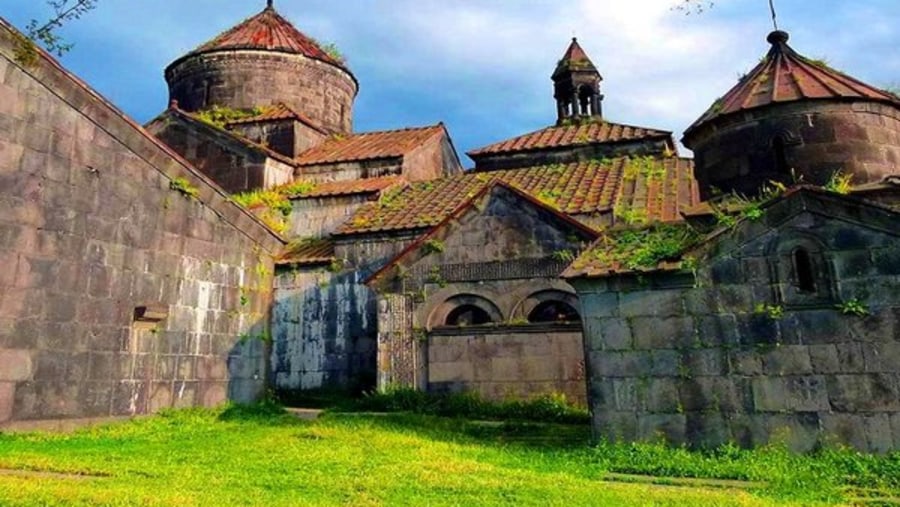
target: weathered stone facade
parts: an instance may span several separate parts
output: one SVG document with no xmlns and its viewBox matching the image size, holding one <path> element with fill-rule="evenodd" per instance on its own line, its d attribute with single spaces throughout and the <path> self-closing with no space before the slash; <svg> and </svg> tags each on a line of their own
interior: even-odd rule
<svg viewBox="0 0 900 507">
<path fill-rule="evenodd" d="M 145 126 L 148 130 L 229 193 L 239 193 L 261 188 L 269 188 L 288 183 L 292 180 L 295 167 L 291 161 L 261 146 L 254 146 L 236 139 L 221 129 L 189 117 L 179 111 L 171 109 Z"/>
<path fill-rule="evenodd" d="M 793 103 L 749 111 L 744 114 L 720 119 L 715 124 L 698 129 L 687 142 L 695 150 L 696 174 L 705 198 L 711 197 L 714 190 L 751 195 L 769 181 L 781 181 L 789 184 L 795 181 L 824 186 L 836 173 L 851 175 L 856 184 L 875 183 L 896 172 L 900 157 L 900 107 L 872 102 L 835 102 L 821 101 L 812 103 Z M 776 160 L 778 152 L 772 144 L 781 142 L 784 160 L 782 165 Z"/>
<path fill-rule="evenodd" d="M 756 221 L 744 220 L 734 231 L 727 231 L 697 252 L 696 272 L 648 274 L 573 280 L 581 301 L 585 325 L 585 351 L 590 379 L 590 398 L 597 437 L 629 440 L 662 438 L 672 443 L 708 447 L 731 441 L 750 446 L 784 438 L 795 449 L 808 450 L 828 441 L 839 441 L 861 449 L 882 452 L 900 447 L 900 377 L 897 370 L 900 333 L 900 215 L 852 198 L 803 189 L 778 200 Z M 802 248 L 806 260 L 798 260 Z"/>
<path fill-rule="evenodd" d="M 379 385 L 405 385 L 438 392 L 472 390 L 492 399 L 562 393 L 575 402 L 585 402 L 585 383 L 581 351 L 581 329 L 577 314 L 566 320 L 536 320 L 532 313 L 543 303 L 577 306 L 572 288 L 556 278 L 568 263 L 554 258 L 554 252 L 576 251 L 595 233 L 499 184 L 486 189 L 446 225 L 437 228 L 382 269 L 369 282 L 379 293 L 378 331 Z"/>
<path fill-rule="evenodd" d="M 166 72 L 166 79 L 170 87 L 170 99 L 176 101 L 181 108 L 191 112 L 216 106 L 238 109 L 247 109 L 282 102 L 312 119 L 321 127 L 331 132 L 352 133 L 353 102 L 359 89 L 356 80 L 347 70 L 328 63 L 297 54 L 254 50 L 231 50 L 187 55 L 170 65 Z"/>
<path fill-rule="evenodd" d="M 142 414 L 169 407 L 219 404 L 227 399 L 252 400 L 264 390 L 267 378 L 268 313 L 271 300 L 272 257 L 284 243 L 250 214 L 228 201 L 228 196 L 45 55 L 26 65 L 16 60 L 17 34 L 5 23 L 0 24 L 0 234 L 0 256 L 5 266 L 0 282 L 0 422 Z"/>
</svg>

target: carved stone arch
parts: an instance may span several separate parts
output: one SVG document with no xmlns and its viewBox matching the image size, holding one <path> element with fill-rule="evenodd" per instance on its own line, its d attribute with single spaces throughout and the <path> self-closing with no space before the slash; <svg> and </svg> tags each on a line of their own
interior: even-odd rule
<svg viewBox="0 0 900 507">
<path fill-rule="evenodd" d="M 532 293 L 518 303 L 511 314 L 512 320 L 526 322 L 576 322 L 581 320 L 580 307 L 579 301 L 577 295 L 573 292 L 556 289 L 548 289 Z M 569 312 L 566 307 L 570 310 L 572 314 L 577 315 L 578 319 L 566 319 L 558 320 L 536 319 L 535 316 L 536 311 L 540 313 L 542 309 L 549 310 L 553 309 L 551 305 L 555 305 L 559 310 Z"/>
<path fill-rule="evenodd" d="M 836 287 L 833 266 L 825 243 L 816 236 L 806 231 L 786 229 L 768 245 L 767 253 L 775 294 L 780 303 L 790 306 L 812 306 L 831 305 L 835 302 Z"/>
<path fill-rule="evenodd" d="M 434 309 L 428 319 L 428 328 L 469 325 L 482 325 L 492 323 L 500 323 L 504 322 L 503 316 L 496 304 L 484 297 L 473 294 L 460 294 L 448 298 Z M 476 320 L 464 324 L 467 314 Z"/>
</svg>

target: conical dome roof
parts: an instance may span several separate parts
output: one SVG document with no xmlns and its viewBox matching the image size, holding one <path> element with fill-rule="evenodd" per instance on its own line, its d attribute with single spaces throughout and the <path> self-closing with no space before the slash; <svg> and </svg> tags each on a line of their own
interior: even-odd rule
<svg viewBox="0 0 900 507">
<path fill-rule="evenodd" d="M 253 16 L 198 47 L 186 56 L 223 50 L 245 49 L 271 51 L 298 54 L 344 68 L 344 63 L 330 55 L 312 38 L 302 33 L 276 11 L 271 3 L 261 12 Z"/>
<path fill-rule="evenodd" d="M 553 76 L 555 78 L 573 71 L 582 71 L 597 72 L 597 69 L 578 42 L 574 36 L 570 45 L 563 56 L 559 61 Z"/>
<path fill-rule="evenodd" d="M 711 108 L 686 131 L 686 136 L 702 125 L 722 116 L 770 105 L 807 100 L 824 100 L 859 99 L 893 103 L 900 106 L 900 99 L 894 95 L 869 85 L 829 67 L 823 63 L 801 56 L 788 45 L 789 34 L 781 30 L 770 33 L 767 39 L 772 46 L 765 58 L 732 89 L 713 104 Z"/>
</svg>

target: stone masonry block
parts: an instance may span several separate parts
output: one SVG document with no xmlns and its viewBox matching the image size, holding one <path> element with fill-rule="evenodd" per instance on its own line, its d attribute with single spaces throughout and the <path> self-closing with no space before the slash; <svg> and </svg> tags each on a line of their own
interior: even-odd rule
<svg viewBox="0 0 900 507">
<path fill-rule="evenodd" d="M 889 374 L 857 374 L 853 375 L 836 375 L 828 377 L 827 382 L 828 393 L 833 409 L 840 412 L 873 412 L 900 411 L 900 388 L 897 375 Z"/>
<path fill-rule="evenodd" d="M 620 294 L 620 301 L 619 305 L 620 315 L 624 317 L 637 317 L 644 316 L 667 317 L 677 316 L 684 314 L 683 291 L 677 290 L 660 290 L 654 291 L 642 290 Z"/>
<path fill-rule="evenodd" d="M 626 350 L 631 349 L 633 345 L 631 327 L 626 319 L 609 318 L 601 320 L 597 327 L 599 330 L 599 343 L 595 340 L 591 342 L 590 347 L 595 350 Z"/>
<path fill-rule="evenodd" d="M 769 352 L 763 356 L 763 364 L 765 373 L 775 375 L 789 375 L 808 374 L 812 372 L 811 360 L 807 346 L 797 345 L 799 346 L 780 346 Z"/>
<path fill-rule="evenodd" d="M 33 363 L 30 351 L 24 350 L 16 350 L 4 349 L 0 351 L 0 382 L 16 382 L 29 380 L 33 372 Z"/>
<path fill-rule="evenodd" d="M 0 382 L 0 423 L 10 420 L 13 416 L 13 411 L 15 403 L 15 394 L 16 384 L 13 382 Z"/>
<path fill-rule="evenodd" d="M 632 328 L 635 348 L 644 350 L 649 349 L 678 349 L 692 346 L 697 338 L 694 326 L 694 320 L 689 317 L 672 317 L 666 318 L 648 317 L 632 318 Z"/>
<path fill-rule="evenodd" d="M 752 383 L 753 397 L 755 409 L 764 412 L 778 412 L 799 411 L 810 412 L 831 410 L 824 378 L 815 376 L 799 376 L 797 377 L 769 377 L 753 378 Z"/>
</svg>

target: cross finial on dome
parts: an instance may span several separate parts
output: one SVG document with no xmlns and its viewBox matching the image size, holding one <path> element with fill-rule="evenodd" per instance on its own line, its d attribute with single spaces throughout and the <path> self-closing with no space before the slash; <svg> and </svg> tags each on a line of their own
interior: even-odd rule
<svg viewBox="0 0 900 507">
<path fill-rule="evenodd" d="M 274 0 L 267 0 L 267 9 L 273 9 L 274 7 Z"/>
</svg>

